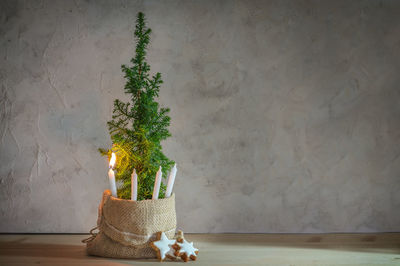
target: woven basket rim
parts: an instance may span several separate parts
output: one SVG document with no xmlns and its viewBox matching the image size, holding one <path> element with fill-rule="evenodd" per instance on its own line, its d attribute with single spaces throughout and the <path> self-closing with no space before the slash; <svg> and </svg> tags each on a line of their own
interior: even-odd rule
<svg viewBox="0 0 400 266">
<path fill-rule="evenodd" d="M 142 205 L 146 205 L 150 203 L 152 204 L 156 204 L 161 203 L 164 201 L 169 201 L 174 200 L 175 196 L 175 193 L 172 193 L 170 197 L 166 198 L 156 199 L 148 199 L 137 201 L 125 199 L 117 198 L 113 196 L 112 195 L 110 190 L 108 189 L 107 188 L 104 192 L 104 195 L 109 197 L 107 198 L 115 203 L 120 202 L 128 203 L 132 205 L 136 205 L 138 206 Z"/>
</svg>

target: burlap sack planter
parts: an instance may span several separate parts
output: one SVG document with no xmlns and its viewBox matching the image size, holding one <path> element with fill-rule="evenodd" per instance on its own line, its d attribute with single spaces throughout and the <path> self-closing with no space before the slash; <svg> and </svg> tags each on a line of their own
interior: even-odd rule
<svg viewBox="0 0 400 266">
<path fill-rule="evenodd" d="M 175 197 L 174 193 L 170 198 L 152 200 L 134 201 L 115 198 L 111 194 L 110 190 L 105 190 L 99 207 L 97 224 L 99 232 L 86 241 L 87 245 L 87 253 L 92 255 L 115 258 L 156 258 L 156 253 L 150 246 L 150 242 L 154 241 L 156 233 L 162 231 L 171 239 L 175 236 L 176 224 Z"/>
</svg>

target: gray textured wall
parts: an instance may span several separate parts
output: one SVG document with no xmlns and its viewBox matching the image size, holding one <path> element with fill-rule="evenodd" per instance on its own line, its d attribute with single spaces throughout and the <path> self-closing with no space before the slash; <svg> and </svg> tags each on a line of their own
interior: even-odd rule
<svg viewBox="0 0 400 266">
<path fill-rule="evenodd" d="M 2 1 L 0 31 L 0 232 L 87 232 L 96 222 L 98 205 L 103 189 L 108 188 L 106 159 L 98 155 L 97 148 L 111 145 L 105 122 L 111 118 L 112 103 L 115 98 L 125 99 L 120 65 L 129 61 L 133 54 L 132 35 L 137 11 L 144 11 L 154 32 L 148 58 L 153 70 L 163 73 L 165 83 L 160 94 L 160 103 L 171 108 L 171 138 L 163 144 L 167 155 L 178 162 L 179 170 L 175 189 L 179 227 L 188 232 L 331 232 L 400 231 L 400 1 L 91 1 Z"/>
</svg>

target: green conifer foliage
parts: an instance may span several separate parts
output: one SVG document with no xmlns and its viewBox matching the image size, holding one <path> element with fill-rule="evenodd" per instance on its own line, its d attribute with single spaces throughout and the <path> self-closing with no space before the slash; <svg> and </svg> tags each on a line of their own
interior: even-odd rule
<svg viewBox="0 0 400 266">
<path fill-rule="evenodd" d="M 117 99 L 114 102 L 114 106 L 112 120 L 107 123 L 113 144 L 111 149 L 98 149 L 102 154 L 110 157 L 112 152 L 115 152 L 117 156 L 116 168 L 116 182 L 122 184 L 118 189 L 118 198 L 130 199 L 131 191 L 131 175 L 134 167 L 138 176 L 138 200 L 148 199 L 152 198 L 153 189 L 156 173 L 161 165 L 164 180 L 174 162 L 167 158 L 162 151 L 161 141 L 171 136 L 168 127 L 170 125 L 169 108 L 161 108 L 155 100 L 159 95 L 160 85 L 163 83 L 160 72 L 150 77 L 150 67 L 146 61 L 146 52 L 150 39 L 151 29 L 146 27 L 146 21 L 143 13 L 139 12 L 137 16 L 135 32 L 134 33 L 136 44 L 136 55 L 131 60 L 132 66 L 121 65 L 126 81 L 124 89 L 126 93 L 130 95 L 131 102 L 125 103 Z M 165 189 L 165 185 L 161 183 L 159 198 L 164 197 Z"/>
</svg>

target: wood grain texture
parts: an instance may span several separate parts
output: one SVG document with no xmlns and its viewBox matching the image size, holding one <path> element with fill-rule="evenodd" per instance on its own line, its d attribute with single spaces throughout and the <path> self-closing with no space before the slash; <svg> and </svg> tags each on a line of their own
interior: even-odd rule
<svg viewBox="0 0 400 266">
<path fill-rule="evenodd" d="M 382 233 L 380 234 L 185 234 L 187 239 L 194 242 L 195 246 L 200 249 L 198 260 L 194 262 L 188 262 L 200 265 L 316 265 L 400 265 L 400 233 Z M 87 256 L 85 250 L 85 245 L 79 241 L 87 235 L 0 235 L 0 265 L 132 265 L 160 265 L 156 259 L 148 260 L 119 260 Z M 181 262 L 175 262 L 167 261 L 165 265 L 182 265 Z"/>
</svg>

